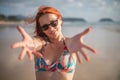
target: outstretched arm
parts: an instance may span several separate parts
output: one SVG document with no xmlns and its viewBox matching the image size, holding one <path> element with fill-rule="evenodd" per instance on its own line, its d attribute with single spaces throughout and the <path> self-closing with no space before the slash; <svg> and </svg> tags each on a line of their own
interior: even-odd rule
<svg viewBox="0 0 120 80">
<path fill-rule="evenodd" d="M 82 61 L 80 57 L 80 52 L 84 57 L 87 62 L 88 61 L 90 60 L 88 55 L 83 51 L 83 47 L 84 48 L 96 54 L 96 50 L 89 46 L 90 45 L 85 44 L 83 38 L 84 40 L 85 35 L 89 33 L 91 30 L 90 26 L 89 28 L 88 28 L 81 33 L 78 34 L 74 36 L 73 37 L 66 40 L 67 45 L 68 49 L 71 54 L 74 53 L 76 54 L 77 59 L 81 64 L 82 62 Z"/>
<path fill-rule="evenodd" d="M 18 42 L 15 43 L 11 45 L 12 48 L 16 48 L 21 47 L 22 49 L 20 54 L 18 58 L 20 60 L 22 60 L 26 54 L 27 54 L 30 60 L 34 59 L 33 58 L 33 54 L 38 56 L 41 57 L 43 56 L 38 52 L 34 49 L 38 46 L 35 44 L 34 38 L 33 40 L 25 31 L 21 26 L 18 26 L 17 28 L 21 35 L 22 35 L 23 39 L 22 41 Z M 39 41 L 39 47 L 41 45 Z"/>
</svg>

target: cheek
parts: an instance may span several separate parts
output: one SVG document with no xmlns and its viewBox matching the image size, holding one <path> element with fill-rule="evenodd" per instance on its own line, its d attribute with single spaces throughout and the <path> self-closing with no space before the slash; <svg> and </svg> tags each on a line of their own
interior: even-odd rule
<svg viewBox="0 0 120 80">
<path fill-rule="evenodd" d="M 62 31 L 62 26 L 60 26 L 59 31 Z"/>
<path fill-rule="evenodd" d="M 61 30 L 61 26 L 59 24 L 56 28 L 56 31 L 60 32 Z"/>
<path fill-rule="evenodd" d="M 61 31 L 62 29 L 62 22 L 60 21 L 57 27 L 58 31 Z"/>
<path fill-rule="evenodd" d="M 48 36 L 49 35 L 48 31 L 44 31 L 44 33 Z"/>
</svg>

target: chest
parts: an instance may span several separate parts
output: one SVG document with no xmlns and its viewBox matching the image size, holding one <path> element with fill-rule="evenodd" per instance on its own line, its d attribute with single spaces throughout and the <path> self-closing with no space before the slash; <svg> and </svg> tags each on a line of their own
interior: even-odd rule
<svg viewBox="0 0 120 80">
<path fill-rule="evenodd" d="M 64 45 L 52 46 L 49 45 L 45 47 L 45 51 L 43 53 L 44 58 L 47 64 L 52 64 L 56 62 L 58 59 L 59 61 L 59 58 L 63 55 L 64 51 Z"/>
</svg>

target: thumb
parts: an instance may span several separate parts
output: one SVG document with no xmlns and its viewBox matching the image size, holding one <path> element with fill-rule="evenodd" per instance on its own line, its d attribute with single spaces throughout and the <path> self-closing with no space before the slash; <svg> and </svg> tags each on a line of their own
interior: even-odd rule
<svg viewBox="0 0 120 80">
<path fill-rule="evenodd" d="M 89 27 L 88 28 L 84 30 L 81 34 L 81 36 L 83 36 L 89 33 L 92 29 L 93 28 Z"/>
</svg>

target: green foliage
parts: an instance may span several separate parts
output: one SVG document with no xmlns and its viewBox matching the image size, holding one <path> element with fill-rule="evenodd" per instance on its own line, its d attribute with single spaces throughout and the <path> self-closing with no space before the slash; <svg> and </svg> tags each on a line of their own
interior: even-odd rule
<svg viewBox="0 0 120 80">
<path fill-rule="evenodd" d="M 8 21 L 20 21 L 24 19 L 24 17 L 19 15 L 11 15 L 7 16 L 3 14 L 0 14 L 0 20 L 3 21 L 1 20 Z"/>
<path fill-rule="evenodd" d="M 12 15 L 10 16 L 8 16 L 7 19 L 11 21 L 18 21 L 17 17 Z"/>
<path fill-rule="evenodd" d="M 5 20 L 6 18 L 6 16 L 2 14 L 0 14 L 0 20 Z"/>
</svg>

